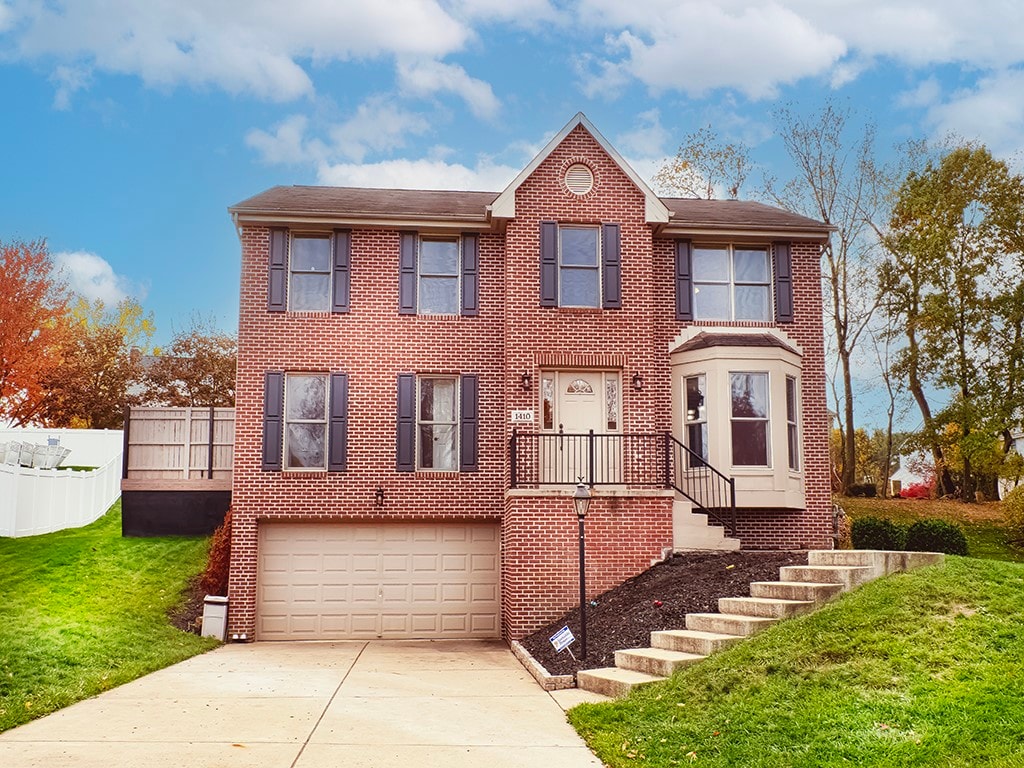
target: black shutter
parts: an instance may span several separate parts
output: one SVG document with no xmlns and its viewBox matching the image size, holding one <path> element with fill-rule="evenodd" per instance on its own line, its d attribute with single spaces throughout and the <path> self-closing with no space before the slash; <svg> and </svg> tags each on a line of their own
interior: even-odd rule
<svg viewBox="0 0 1024 768">
<path fill-rule="evenodd" d="M 557 306 L 558 288 L 558 226 L 556 222 L 542 222 L 540 233 L 540 306 L 549 307 Z"/>
<path fill-rule="evenodd" d="M 263 419 L 263 438 L 262 471 L 280 471 L 282 466 L 283 432 L 284 378 L 283 372 L 266 372 L 265 377 Z"/>
<path fill-rule="evenodd" d="M 461 409 L 460 420 L 460 471 L 467 472 L 476 472 L 478 468 L 478 438 L 479 434 L 478 413 L 478 375 L 462 375 L 461 382 L 460 405 Z"/>
<path fill-rule="evenodd" d="M 618 309 L 622 308 L 621 297 L 621 261 L 620 224 L 603 224 L 602 230 L 603 298 L 602 305 L 603 309 Z"/>
<path fill-rule="evenodd" d="M 397 456 L 396 469 L 400 472 L 412 472 L 415 468 L 415 401 L 416 379 L 415 374 L 399 374 L 398 379 Z"/>
<path fill-rule="evenodd" d="M 462 237 L 462 289 L 461 314 L 468 316 L 478 315 L 479 309 L 479 240 L 478 235 L 471 233 L 465 233 Z"/>
<path fill-rule="evenodd" d="M 332 313 L 345 313 L 350 311 L 350 287 L 351 233 L 346 230 L 335 230 L 333 243 L 334 253 L 332 297 Z"/>
<path fill-rule="evenodd" d="M 328 452 L 328 472 L 345 471 L 347 463 L 348 407 L 348 375 L 344 373 L 332 373 L 330 377 Z"/>
<path fill-rule="evenodd" d="M 776 309 L 776 323 L 792 323 L 794 318 L 792 272 L 790 242 L 777 242 L 773 244 L 774 258 Z"/>
<path fill-rule="evenodd" d="M 270 230 L 269 276 L 268 285 L 268 311 L 281 312 L 286 311 L 287 263 L 287 243 L 288 229 L 275 228 Z"/>
<path fill-rule="evenodd" d="M 691 242 L 686 240 L 678 240 L 676 244 L 675 275 L 676 297 L 676 320 L 683 321 L 693 321 L 693 304 L 691 258 Z"/>
<path fill-rule="evenodd" d="M 414 232 L 401 232 L 400 237 L 400 280 L 399 291 L 400 299 L 399 314 L 416 314 L 417 241 L 419 236 Z"/>
</svg>

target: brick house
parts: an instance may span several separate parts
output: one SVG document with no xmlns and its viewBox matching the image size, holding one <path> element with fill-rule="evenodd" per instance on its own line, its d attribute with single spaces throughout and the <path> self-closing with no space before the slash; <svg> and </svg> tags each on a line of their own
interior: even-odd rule
<svg viewBox="0 0 1024 768">
<path fill-rule="evenodd" d="M 570 497 L 581 477 L 595 497 L 586 521 L 588 590 L 595 595 L 644 570 L 669 549 L 830 547 L 831 521 L 819 253 L 831 229 L 822 223 L 757 203 L 658 198 L 581 113 L 577 114 L 502 193 L 275 186 L 231 208 L 242 244 L 229 634 L 248 639 L 455 637 L 523 637 L 572 606 L 578 597 L 577 524 Z"/>
</svg>

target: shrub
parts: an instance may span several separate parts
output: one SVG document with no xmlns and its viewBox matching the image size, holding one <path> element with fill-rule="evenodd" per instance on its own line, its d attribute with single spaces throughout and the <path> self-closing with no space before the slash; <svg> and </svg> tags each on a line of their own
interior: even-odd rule
<svg viewBox="0 0 1024 768">
<path fill-rule="evenodd" d="M 231 509 L 229 508 L 222 523 L 213 533 L 206 569 L 201 578 L 200 583 L 201 588 L 209 595 L 227 596 L 230 556 L 231 526 Z"/>
<path fill-rule="evenodd" d="M 900 491 L 900 497 L 906 499 L 928 499 L 932 497 L 933 485 L 929 483 L 917 483 L 908 486 Z"/>
<path fill-rule="evenodd" d="M 874 498 L 877 494 L 877 489 L 873 484 L 867 483 L 851 485 L 848 489 L 847 495 L 854 497 Z"/>
<path fill-rule="evenodd" d="M 1005 496 L 1002 505 L 1006 521 L 1007 536 L 1012 544 L 1024 545 L 1024 485 L 1020 485 L 1012 490 Z"/>
<path fill-rule="evenodd" d="M 903 550 L 906 530 L 890 520 L 871 517 L 854 519 L 851 526 L 851 537 L 853 549 Z"/>
<path fill-rule="evenodd" d="M 918 520 L 907 530 L 905 548 L 911 551 L 938 552 L 955 555 L 968 555 L 968 549 L 966 537 L 960 526 L 943 520 L 935 519 Z"/>
</svg>

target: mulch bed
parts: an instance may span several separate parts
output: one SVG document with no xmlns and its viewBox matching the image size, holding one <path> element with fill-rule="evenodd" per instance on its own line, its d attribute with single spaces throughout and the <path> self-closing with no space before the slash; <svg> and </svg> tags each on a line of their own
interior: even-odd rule
<svg viewBox="0 0 1024 768">
<path fill-rule="evenodd" d="M 182 600 L 168 615 L 173 626 L 182 631 L 199 634 L 201 627 L 201 618 L 203 614 L 206 592 L 200 587 L 201 574 L 195 577 L 190 581 L 183 594 Z"/>
<path fill-rule="evenodd" d="M 578 640 L 569 647 L 578 656 L 580 648 L 579 606 L 519 642 L 553 675 L 574 674 L 577 670 L 614 666 L 614 651 L 649 646 L 651 631 L 685 628 L 686 613 L 718 612 L 717 602 L 720 597 L 749 596 L 749 584 L 754 581 L 778 581 L 780 566 L 807 564 L 806 552 L 780 552 L 740 551 L 736 552 L 697 552 L 678 554 L 596 598 L 587 607 L 587 660 L 575 661 L 568 649 L 556 654 L 548 638 L 567 624 Z"/>
</svg>

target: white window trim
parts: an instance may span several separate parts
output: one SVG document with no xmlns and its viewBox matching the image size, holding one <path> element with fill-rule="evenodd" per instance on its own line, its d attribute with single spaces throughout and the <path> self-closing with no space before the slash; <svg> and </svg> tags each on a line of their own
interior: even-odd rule
<svg viewBox="0 0 1024 768">
<path fill-rule="evenodd" d="M 295 371 L 286 373 L 284 379 L 284 398 L 282 420 L 283 431 L 282 440 L 282 471 L 289 472 L 326 472 L 328 460 L 328 435 L 330 416 L 329 410 L 330 402 L 330 380 L 327 373 Z M 317 467 L 293 467 L 288 465 L 289 449 L 289 428 L 290 424 L 324 424 L 323 452 L 324 460 L 323 466 Z M 288 419 L 289 380 L 297 377 L 319 377 L 324 379 L 324 418 L 320 420 L 300 419 Z"/>
<path fill-rule="evenodd" d="M 764 370 L 742 369 L 744 370 L 729 370 L 727 379 L 728 387 L 728 402 L 727 406 L 729 421 L 729 428 L 727 440 L 729 445 L 729 466 L 732 473 L 754 470 L 772 470 L 774 466 L 773 462 L 774 454 L 772 440 L 774 431 L 772 427 L 772 414 L 779 409 L 772 408 L 773 393 L 772 386 L 773 378 L 770 371 Z M 767 394 L 767 413 L 765 417 L 737 417 L 732 414 L 732 403 L 731 392 L 732 378 L 736 375 L 765 375 Z M 765 423 L 766 437 L 767 462 L 763 464 L 740 465 L 733 463 L 735 454 L 732 437 L 732 423 L 738 421 L 756 423 Z"/>
<path fill-rule="evenodd" d="M 428 235 L 419 235 L 417 242 L 416 275 L 416 300 L 417 314 L 426 316 L 447 317 L 461 315 L 462 299 L 462 281 L 463 241 L 460 236 Z M 455 296 L 454 309 L 449 312 L 435 312 L 422 310 L 423 300 L 421 290 L 421 281 L 422 277 L 441 277 L 455 280 Z M 426 272 L 423 269 L 422 251 L 424 242 L 454 242 L 456 247 L 455 274 Z"/>
<path fill-rule="evenodd" d="M 415 430 L 414 434 L 415 464 L 417 472 L 446 473 L 458 473 L 460 469 L 461 451 L 460 437 L 461 411 L 461 376 L 453 374 L 449 375 L 441 374 L 425 374 L 416 376 L 416 389 L 414 406 L 415 410 Z M 427 467 L 423 466 L 420 431 L 421 425 L 444 425 L 453 424 L 452 468 L 445 468 Z M 453 391 L 454 407 L 454 421 L 423 421 L 420 416 L 421 412 L 422 382 L 427 380 L 436 381 L 452 381 L 454 385 Z"/>
<path fill-rule="evenodd" d="M 724 250 L 727 254 L 728 277 L 723 280 L 699 280 L 695 277 L 691 280 L 694 294 L 693 316 L 695 321 L 722 322 L 771 322 L 775 318 L 774 273 L 773 253 L 770 245 L 757 243 L 745 244 L 695 243 L 691 246 L 694 252 L 701 249 Z M 721 318 L 701 317 L 697 311 L 696 295 L 700 285 L 728 285 L 729 317 Z M 768 297 L 766 317 L 758 319 L 736 319 L 736 290 L 737 286 L 757 286 L 766 287 Z M 767 282 L 737 281 L 735 275 L 735 250 L 765 250 L 768 271 Z"/>
<path fill-rule="evenodd" d="M 792 375 L 786 375 L 785 380 L 786 385 L 784 406 L 786 410 L 787 444 L 787 462 L 790 473 L 795 474 L 800 473 L 803 467 L 801 431 L 800 427 L 801 419 L 800 396 L 800 378 Z M 792 421 L 789 417 L 788 398 L 788 389 L 791 381 L 794 392 Z M 789 454 L 789 434 L 791 430 L 795 432 L 795 453 L 791 458 Z"/>
<path fill-rule="evenodd" d="M 602 234 L 600 225 L 592 224 L 558 224 L 558 247 L 557 251 L 558 263 L 558 306 L 566 308 L 589 309 L 602 309 L 603 284 L 602 253 Z M 563 265 L 562 232 L 569 229 L 576 230 L 590 230 L 596 233 L 596 260 L 594 267 L 583 265 Z M 564 270 L 595 271 L 597 275 L 597 284 L 595 300 L 595 304 L 567 304 L 562 302 L 563 278 Z"/>
<path fill-rule="evenodd" d="M 769 422 L 771 456 L 786 456 L 788 438 L 785 423 L 785 376 L 793 376 L 799 385 L 802 380 L 802 353 L 799 346 L 781 331 L 772 332 L 795 351 L 772 347 L 744 347 L 722 346 L 694 349 L 672 353 L 673 434 L 685 443 L 685 378 L 702 374 L 706 376 L 705 404 L 707 409 L 709 464 L 735 479 L 738 507 L 805 509 L 805 478 L 803 461 L 799 471 L 791 471 L 786 460 L 776 460 L 772 467 L 732 466 L 730 372 L 769 372 L 769 418 L 783 419 L 778 423 Z M 678 347 L 705 329 L 694 325 L 674 340 L 673 346 Z M 801 424 L 800 440 L 805 434 Z"/>
<path fill-rule="evenodd" d="M 330 233 L 319 231 L 290 231 L 288 239 L 288 256 L 287 263 L 288 267 L 286 292 L 287 296 L 287 311 L 292 312 L 330 312 L 333 287 L 333 274 L 334 236 Z M 296 309 L 292 307 L 294 292 L 292 288 L 292 278 L 294 274 L 307 275 L 312 274 L 325 276 L 328 284 L 326 303 L 323 308 L 311 309 Z M 329 255 L 326 271 L 313 271 L 309 270 L 297 271 L 293 268 L 294 244 L 295 239 L 312 239 L 327 240 Z"/>
</svg>

